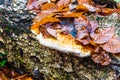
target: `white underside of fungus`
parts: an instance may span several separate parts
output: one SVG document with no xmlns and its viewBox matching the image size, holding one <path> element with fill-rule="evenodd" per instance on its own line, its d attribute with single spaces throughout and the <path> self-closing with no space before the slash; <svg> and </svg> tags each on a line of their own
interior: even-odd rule
<svg viewBox="0 0 120 80">
<path fill-rule="evenodd" d="M 57 39 L 51 38 L 44 38 L 42 34 L 41 33 L 37 35 L 37 39 L 39 40 L 40 44 L 42 44 L 42 45 L 50 48 L 55 49 L 62 52 L 67 53 L 73 53 L 78 56 L 81 57 L 86 57 L 90 56 L 91 52 L 91 49 L 89 47 L 87 48 L 80 44 L 76 43 L 74 38 L 70 35 L 57 34 Z"/>
</svg>

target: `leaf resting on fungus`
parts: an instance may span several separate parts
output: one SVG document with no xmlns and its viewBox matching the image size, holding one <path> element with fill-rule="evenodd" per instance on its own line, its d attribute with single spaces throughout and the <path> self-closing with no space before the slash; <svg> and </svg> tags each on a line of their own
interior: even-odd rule
<svg viewBox="0 0 120 80">
<path fill-rule="evenodd" d="M 77 40 L 83 44 L 85 45 L 89 44 L 89 39 L 90 41 L 89 35 L 87 29 L 83 26 L 78 28 L 77 29 L 77 33 L 76 40 Z"/>
<path fill-rule="evenodd" d="M 47 32 L 52 36 L 56 38 L 57 38 L 57 31 L 54 29 L 47 28 Z"/>
<path fill-rule="evenodd" d="M 93 32 L 99 27 L 97 22 L 93 21 L 89 21 L 90 23 L 91 28 L 92 28 L 90 32 Z"/>
<path fill-rule="evenodd" d="M 120 53 L 120 38 L 116 37 L 114 37 L 111 39 L 106 43 L 100 46 L 106 51 L 112 53 Z"/>
<path fill-rule="evenodd" d="M 50 16 L 51 12 L 49 11 L 41 11 L 41 12 L 37 14 L 37 15 L 33 21 L 34 22 L 39 22 L 39 21 L 47 16 Z"/>
<path fill-rule="evenodd" d="M 92 32 L 90 35 L 94 41 L 94 43 L 99 44 L 103 44 L 109 41 L 114 35 L 114 28 L 112 27 L 108 28 L 107 28 L 97 32 L 98 33 Z"/>
<path fill-rule="evenodd" d="M 31 29 L 33 33 L 39 34 L 39 29 L 40 25 L 41 25 L 45 24 L 49 22 L 60 22 L 60 20 L 56 18 L 50 17 L 46 17 L 40 20 L 40 21 L 36 23 L 31 26 Z"/>
</svg>

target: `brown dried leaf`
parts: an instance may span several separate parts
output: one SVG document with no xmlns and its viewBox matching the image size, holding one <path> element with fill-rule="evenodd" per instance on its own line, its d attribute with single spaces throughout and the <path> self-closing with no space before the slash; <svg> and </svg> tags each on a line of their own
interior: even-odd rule
<svg viewBox="0 0 120 80">
<path fill-rule="evenodd" d="M 81 4 L 77 6 L 76 9 L 77 10 L 82 11 L 86 11 L 86 12 L 90 11 L 91 12 L 95 12 L 96 10 L 100 10 L 99 9 L 89 4 Z"/>
<path fill-rule="evenodd" d="M 48 38 L 51 37 L 50 33 L 47 31 L 46 26 L 41 26 L 39 29 L 42 34 L 44 38 Z"/>
<path fill-rule="evenodd" d="M 92 55 L 92 58 L 95 63 L 98 63 L 102 65 L 109 65 L 111 62 L 111 57 L 110 59 L 109 54 L 104 51 L 101 51 L 100 55 L 99 53 L 97 53 Z"/>
<path fill-rule="evenodd" d="M 90 37 L 88 37 L 81 39 L 77 39 L 78 41 L 84 45 L 88 45 L 90 43 L 89 38 Z"/>
<path fill-rule="evenodd" d="M 85 6 L 90 12 L 94 12 L 100 9 L 98 8 L 97 8 L 89 4 L 83 4 L 83 6 Z"/>
<path fill-rule="evenodd" d="M 27 4 L 27 8 L 30 9 L 39 9 L 40 7 L 39 8 L 39 4 L 38 0 L 28 0 Z"/>
<path fill-rule="evenodd" d="M 88 3 L 89 3 L 89 0 L 77 0 L 79 4 Z"/>
<path fill-rule="evenodd" d="M 100 46 L 106 51 L 112 53 L 120 53 L 120 38 L 116 37 L 114 37 L 111 39 L 106 43 Z"/>
<path fill-rule="evenodd" d="M 88 32 L 84 26 L 82 27 L 77 28 L 77 32 L 78 30 L 76 38 L 78 39 L 82 39 L 86 37 L 87 35 L 88 37 Z"/>
<path fill-rule="evenodd" d="M 80 27 L 85 26 L 89 33 L 90 32 L 92 31 L 92 29 L 91 25 L 89 21 L 86 17 L 87 16 L 81 15 L 79 17 L 74 19 L 74 25 L 75 23 L 76 27 Z"/>
<path fill-rule="evenodd" d="M 91 28 L 90 32 L 93 32 L 99 27 L 97 22 L 95 21 L 89 21 L 90 23 Z"/>
<path fill-rule="evenodd" d="M 10 80 L 10 79 L 4 71 L 0 70 L 0 80 Z"/>
<path fill-rule="evenodd" d="M 24 74 L 24 75 L 17 76 L 16 78 L 13 78 L 13 80 L 33 80 L 28 74 Z"/>
<path fill-rule="evenodd" d="M 34 18 L 33 22 L 35 23 L 38 22 L 42 19 L 46 17 L 51 15 L 51 12 L 49 11 L 41 11 L 41 12 L 37 14 L 38 15 Z"/>
<path fill-rule="evenodd" d="M 33 80 L 30 75 L 26 74 L 20 75 L 18 72 L 11 68 L 1 68 L 0 71 L 0 80 Z"/>
<path fill-rule="evenodd" d="M 57 31 L 55 29 L 47 28 L 47 32 L 52 36 L 55 38 L 57 38 Z"/>
<path fill-rule="evenodd" d="M 78 16 L 80 17 L 74 19 L 74 24 L 78 27 L 87 26 L 88 24 L 86 16 L 82 15 Z"/>
<path fill-rule="evenodd" d="M 107 8 L 103 8 L 98 10 L 95 12 L 99 15 L 106 16 L 113 14 L 111 13 L 116 13 L 120 14 L 120 9 L 115 9 Z"/>
<path fill-rule="evenodd" d="M 55 5 L 60 6 L 64 6 L 68 5 L 71 1 L 72 0 L 59 0 L 57 4 Z"/>
<path fill-rule="evenodd" d="M 79 4 L 77 8 L 77 9 L 82 10 L 93 12 L 96 12 L 94 11 L 98 10 L 98 8 L 93 6 L 94 4 L 95 3 L 91 0 L 77 0 Z"/>
<path fill-rule="evenodd" d="M 77 40 L 85 45 L 89 44 L 90 39 L 89 36 L 87 29 L 83 26 L 84 27 L 81 27 L 77 28 L 78 33 L 77 31 L 76 41 Z"/>
<path fill-rule="evenodd" d="M 107 28 L 100 31 L 96 33 L 94 32 L 90 33 L 91 38 L 94 40 L 94 43 L 99 44 L 103 44 L 109 41 L 114 35 L 114 28 L 112 27 L 108 28 Z"/>
</svg>

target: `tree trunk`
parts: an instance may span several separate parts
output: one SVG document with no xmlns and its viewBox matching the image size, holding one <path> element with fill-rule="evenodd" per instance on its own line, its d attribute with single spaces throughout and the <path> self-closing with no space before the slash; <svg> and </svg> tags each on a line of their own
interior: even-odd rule
<svg viewBox="0 0 120 80">
<path fill-rule="evenodd" d="M 28 27 L 25 28 L 25 27 L 19 25 L 19 26 L 14 28 L 12 27 L 0 25 L 0 52 L 7 55 L 8 61 L 14 63 L 16 67 L 24 66 L 28 71 L 34 74 L 35 69 L 39 69 L 40 73 L 41 73 L 45 80 L 113 80 L 116 75 L 114 71 L 111 69 L 110 65 L 106 66 L 102 66 L 98 64 L 95 64 L 89 57 L 81 59 L 73 54 L 68 54 L 57 51 L 53 49 L 50 49 L 39 44 L 39 42 L 35 39 L 35 35 L 31 33 Z M 101 25 L 101 22 L 99 22 L 99 25 Z M 23 26 L 25 23 L 26 22 L 23 22 Z M 27 26 L 30 26 L 30 23 L 28 23 L 29 25 Z M 100 21 L 102 21 L 101 19 Z"/>
</svg>

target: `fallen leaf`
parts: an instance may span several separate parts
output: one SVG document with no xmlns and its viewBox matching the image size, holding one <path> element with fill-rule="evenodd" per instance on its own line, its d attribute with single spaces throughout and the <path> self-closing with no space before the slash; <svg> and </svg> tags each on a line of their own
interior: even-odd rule
<svg viewBox="0 0 120 80">
<path fill-rule="evenodd" d="M 79 4 L 88 3 L 89 3 L 90 0 L 77 0 Z"/>
<path fill-rule="evenodd" d="M 57 38 L 57 31 L 55 29 L 47 28 L 47 32 L 52 36 L 55 38 Z"/>
<path fill-rule="evenodd" d="M 61 14 L 56 16 L 56 17 L 67 18 L 77 18 L 81 16 L 83 14 L 81 13 L 69 12 L 65 12 L 67 13 L 61 13 Z"/>
<path fill-rule="evenodd" d="M 99 28 L 98 23 L 95 21 L 88 21 L 90 22 L 91 30 L 90 32 L 94 32 L 95 30 Z"/>
<path fill-rule="evenodd" d="M 0 70 L 0 80 L 10 80 L 10 79 L 7 75 L 6 73 L 5 75 L 5 72 Z"/>
<path fill-rule="evenodd" d="M 51 15 L 52 12 L 50 11 L 45 10 L 47 11 L 42 11 L 39 13 L 37 15 L 34 19 L 33 21 L 34 23 L 38 22 L 42 19 Z"/>
<path fill-rule="evenodd" d="M 23 75 L 19 74 L 16 70 L 15 72 L 15 69 L 11 68 L 1 68 L 0 71 L 0 80 L 33 80 L 31 76 L 27 74 L 21 74 Z"/>
<path fill-rule="evenodd" d="M 68 5 L 71 1 L 72 0 L 59 0 L 56 5 L 59 6 L 64 6 Z"/>
<path fill-rule="evenodd" d="M 102 52 L 94 54 L 93 53 L 92 58 L 95 63 L 98 63 L 102 65 L 109 65 L 111 61 L 111 57 L 110 59 L 109 54 L 104 51 L 100 51 Z"/>
<path fill-rule="evenodd" d="M 80 27 L 85 26 L 85 28 L 88 24 L 86 16 L 82 15 L 78 16 L 80 17 L 74 19 L 74 25 L 76 25 L 76 27 Z"/>
<path fill-rule="evenodd" d="M 88 12 L 88 11 L 87 7 L 81 4 L 77 6 L 76 9 L 78 11 L 84 11 Z"/>
<path fill-rule="evenodd" d="M 32 9 L 39 9 L 40 8 L 38 0 L 28 0 L 27 4 L 27 8 L 31 10 Z"/>
<path fill-rule="evenodd" d="M 77 28 L 77 33 L 76 40 L 77 40 L 83 44 L 86 45 L 90 43 L 90 40 L 88 32 L 86 28 L 84 27 L 86 26 L 82 26 L 82 27 Z"/>
<path fill-rule="evenodd" d="M 60 20 L 56 18 L 50 17 L 46 17 L 42 19 L 38 22 L 36 23 L 34 23 L 31 27 L 31 31 L 36 34 L 39 34 L 40 32 L 39 28 L 40 26 L 49 22 L 60 22 Z"/>
<path fill-rule="evenodd" d="M 111 39 L 106 43 L 101 45 L 102 48 L 106 51 L 112 53 L 120 53 L 120 38 L 116 37 L 114 37 Z"/>
<path fill-rule="evenodd" d="M 116 13 L 120 14 L 120 9 L 115 9 L 107 8 L 103 8 L 98 10 L 97 9 L 96 14 L 104 16 L 108 16 L 114 13 Z"/>
<path fill-rule="evenodd" d="M 41 11 L 45 10 L 52 11 L 56 10 L 57 8 L 57 6 L 53 3 L 46 3 L 42 5 L 41 6 Z"/>
<path fill-rule="evenodd" d="M 66 6 L 62 5 L 64 6 L 59 6 L 56 11 L 53 12 L 57 13 L 60 13 L 69 11 L 69 6 L 67 4 Z"/>
<path fill-rule="evenodd" d="M 90 36 L 88 34 L 88 32 L 84 26 L 77 28 L 77 34 L 76 38 L 78 39 L 82 39 L 86 37 L 86 36 Z"/>
<path fill-rule="evenodd" d="M 90 33 L 91 38 L 93 39 L 96 44 L 103 44 L 109 41 L 114 35 L 114 28 L 112 27 L 108 28 L 105 28 L 107 29 L 100 30 L 96 33 L 94 32 Z"/>
<path fill-rule="evenodd" d="M 12 79 L 15 80 L 34 80 L 27 74 L 23 74 L 25 75 L 20 75 Z"/>
<path fill-rule="evenodd" d="M 89 4 L 83 4 L 83 6 L 85 6 L 90 12 L 94 12 L 100 9 L 98 8 L 97 8 Z"/>
</svg>

